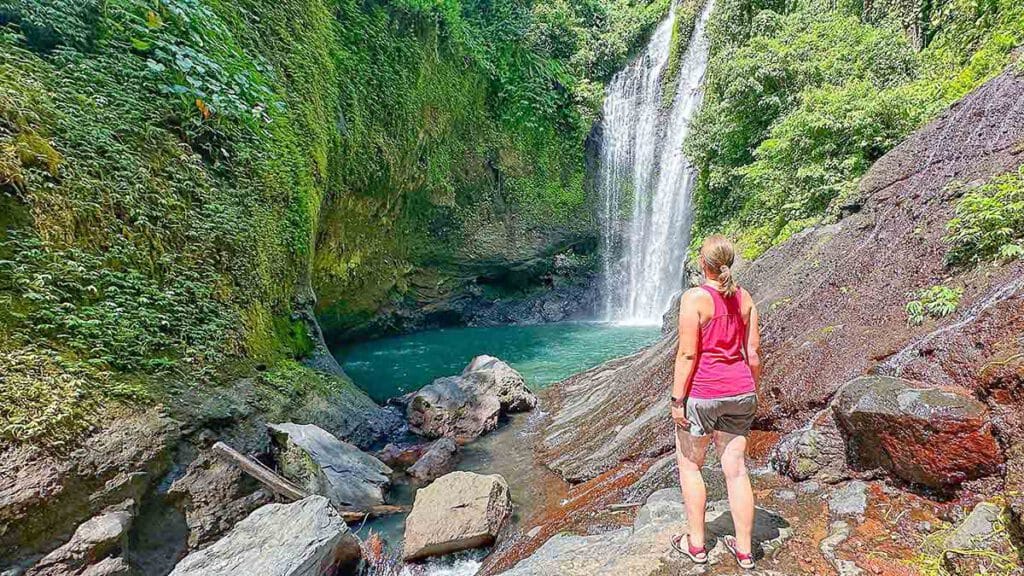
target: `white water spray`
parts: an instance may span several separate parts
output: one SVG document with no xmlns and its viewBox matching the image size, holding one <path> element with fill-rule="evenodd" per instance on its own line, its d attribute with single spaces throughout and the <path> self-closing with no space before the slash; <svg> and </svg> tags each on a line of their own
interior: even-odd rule
<svg viewBox="0 0 1024 576">
<path fill-rule="evenodd" d="M 708 60 L 708 43 L 705 30 L 713 2 L 709 0 L 698 18 L 680 68 L 674 99 L 668 109 L 663 108 L 662 76 L 667 70 L 675 10 L 658 26 L 644 52 L 613 78 L 607 90 L 603 111 L 598 174 L 596 184 L 601 200 L 603 291 L 606 319 L 627 322 L 657 322 L 669 304 L 672 294 L 681 288 L 684 260 L 689 239 L 691 191 L 696 179 L 696 172 L 681 150 L 694 115 L 702 102 L 704 77 Z"/>
</svg>

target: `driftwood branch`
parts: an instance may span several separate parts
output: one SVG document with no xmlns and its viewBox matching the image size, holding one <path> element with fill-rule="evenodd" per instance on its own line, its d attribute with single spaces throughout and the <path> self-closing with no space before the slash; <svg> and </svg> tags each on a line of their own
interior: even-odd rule
<svg viewBox="0 0 1024 576">
<path fill-rule="evenodd" d="M 303 490 L 258 461 L 239 452 L 223 442 L 216 442 L 211 448 L 217 456 L 238 467 L 268 489 L 274 494 L 290 501 L 299 500 L 308 496 Z M 339 507 L 338 511 L 347 523 L 358 522 L 370 518 L 405 512 L 409 511 L 409 506 L 385 505 L 381 504 L 362 509 Z"/>
<path fill-rule="evenodd" d="M 215 454 L 238 467 L 276 495 L 291 501 L 299 500 L 308 496 L 305 492 L 261 463 L 237 451 L 223 442 L 216 442 L 212 448 Z"/>
</svg>

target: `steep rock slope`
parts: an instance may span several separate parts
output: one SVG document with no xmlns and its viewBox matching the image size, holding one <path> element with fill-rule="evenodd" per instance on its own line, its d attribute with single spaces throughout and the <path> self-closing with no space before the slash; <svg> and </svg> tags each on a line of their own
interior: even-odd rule
<svg viewBox="0 0 1024 576">
<path fill-rule="evenodd" d="M 996 432 L 1004 447 L 1019 445 L 1022 371 L 1021 317 L 1024 312 L 1024 263 L 966 269 L 944 267 L 946 224 L 964 184 L 979 183 L 1020 166 L 1024 160 L 1024 79 L 1011 70 L 983 85 L 878 161 L 861 182 L 861 198 L 847 218 L 800 234 L 772 250 L 744 270 L 740 281 L 751 290 L 763 313 L 765 370 L 756 427 L 786 431 L 797 427 L 828 403 L 838 387 L 857 375 L 872 371 L 915 379 L 924 384 L 963 387 L 990 404 L 996 419 Z M 540 447 L 544 461 L 569 480 L 580 481 L 595 477 L 621 462 L 667 451 L 672 445 L 666 404 L 677 338 L 673 330 L 649 349 L 570 378 L 552 389 L 548 401 L 550 416 Z M 964 288 L 961 303 L 955 314 L 914 327 L 908 325 L 904 305 L 915 291 L 938 284 Z"/>
</svg>

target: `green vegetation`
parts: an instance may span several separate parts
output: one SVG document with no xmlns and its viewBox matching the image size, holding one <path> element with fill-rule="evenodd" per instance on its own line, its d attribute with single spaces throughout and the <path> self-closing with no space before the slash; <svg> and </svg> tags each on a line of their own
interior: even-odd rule
<svg viewBox="0 0 1024 576">
<path fill-rule="evenodd" d="M 754 257 L 798 230 L 838 211 L 838 206 L 856 195 L 859 179 L 871 164 L 918 126 L 1004 68 L 1014 47 L 1024 41 L 1024 5 L 1013 0 L 952 0 L 924 3 L 902 0 L 869 3 L 765 0 L 720 0 L 708 26 L 712 50 L 704 104 L 685 148 L 700 170 L 696 204 L 694 239 L 721 228 L 739 237 L 748 257 Z"/>
<path fill-rule="evenodd" d="M 1017 171 L 1000 176 L 991 181 L 971 189 L 957 202 L 955 217 L 950 220 L 946 239 L 950 246 L 946 256 L 947 263 L 954 265 L 974 264 L 992 260 L 1010 261 L 1024 256 L 1024 167 Z"/>
<path fill-rule="evenodd" d="M 391 2 L 343 0 L 0 0 L 0 388 L 0 442 L 71 442 L 117 403 L 158 401 L 177 390 L 219 385 L 265 364 L 275 376 L 256 379 L 267 387 L 306 386 L 314 377 L 292 361 L 311 353 L 312 343 L 296 313 L 296 297 L 316 293 L 323 317 L 343 325 L 369 316 L 383 303 L 426 284 L 442 285 L 473 259 L 519 259 L 536 254 L 563 236 L 591 233 L 584 193 L 584 141 L 598 109 L 603 84 L 668 9 L 669 0 L 560 2 L 448 0 Z"/>
<path fill-rule="evenodd" d="M 908 324 L 915 326 L 921 325 L 927 317 L 936 318 L 941 318 L 952 314 L 959 305 L 963 290 L 958 288 L 954 289 L 941 285 L 938 285 L 918 291 L 912 300 L 907 303 L 905 308 L 908 318 Z"/>
</svg>

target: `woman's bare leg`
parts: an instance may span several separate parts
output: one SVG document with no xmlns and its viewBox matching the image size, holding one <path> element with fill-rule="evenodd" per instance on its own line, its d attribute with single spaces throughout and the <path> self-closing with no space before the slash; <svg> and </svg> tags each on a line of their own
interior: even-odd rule
<svg viewBox="0 0 1024 576">
<path fill-rule="evenodd" d="M 706 490 L 701 471 L 711 436 L 692 436 L 687 430 L 676 427 L 676 454 L 683 499 L 686 510 L 688 523 L 689 544 L 695 547 L 703 547 L 705 542 L 704 519 L 705 521 Z"/>
<path fill-rule="evenodd" d="M 754 499 L 750 482 L 745 464 L 746 437 L 715 431 L 716 449 L 719 455 L 726 482 L 729 502 L 734 524 L 738 551 L 749 554 L 752 548 L 752 533 L 754 517 Z"/>
</svg>

